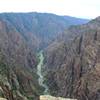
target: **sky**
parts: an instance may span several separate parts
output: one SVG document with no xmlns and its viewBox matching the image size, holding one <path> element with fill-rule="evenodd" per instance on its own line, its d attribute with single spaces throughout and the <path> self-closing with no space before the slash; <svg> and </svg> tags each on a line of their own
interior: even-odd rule
<svg viewBox="0 0 100 100">
<path fill-rule="evenodd" d="M 100 16 L 100 0 L 0 0 L 0 12 L 40 12 L 53 13 L 59 15 L 67 15 L 75 17 L 83 18 L 92 19 L 98 16 Z"/>
</svg>

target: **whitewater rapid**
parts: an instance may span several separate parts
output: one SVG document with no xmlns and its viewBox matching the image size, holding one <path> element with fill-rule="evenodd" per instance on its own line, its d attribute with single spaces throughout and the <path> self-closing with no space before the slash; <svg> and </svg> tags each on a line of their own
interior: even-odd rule
<svg viewBox="0 0 100 100">
<path fill-rule="evenodd" d="M 37 66 L 37 75 L 39 76 L 38 81 L 39 85 L 43 87 L 44 89 L 43 95 L 44 94 L 48 94 L 48 89 L 49 91 L 48 87 L 44 82 L 44 77 L 42 72 L 44 71 L 42 71 L 44 59 L 43 52 L 41 50 L 38 54 L 39 62 Z"/>
</svg>

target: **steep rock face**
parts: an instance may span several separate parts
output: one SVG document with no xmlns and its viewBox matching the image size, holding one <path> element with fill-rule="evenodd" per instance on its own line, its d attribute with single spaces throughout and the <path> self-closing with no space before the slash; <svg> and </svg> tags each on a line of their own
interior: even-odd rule
<svg viewBox="0 0 100 100">
<path fill-rule="evenodd" d="M 65 37 L 60 37 L 60 39 L 58 39 L 46 49 L 45 54 L 45 69 L 47 72 L 46 76 L 46 81 L 48 84 L 50 91 L 52 95 L 67 97 L 73 97 L 78 99 L 79 100 L 99 100 L 100 98 L 100 56 L 100 22 L 99 18 L 98 18 L 94 20 L 85 25 L 77 26 L 70 27 L 69 29 L 65 31 L 64 36 Z"/>
<path fill-rule="evenodd" d="M 63 30 L 67 27 L 71 25 L 74 25 L 86 23 L 89 21 L 85 19 L 80 19 L 72 17 L 66 16 L 58 16 L 53 14 L 41 13 L 37 13 L 33 12 L 35 13 L 4 13 L 0 14 L 0 19 L 2 19 L 8 22 L 17 29 L 17 30 L 24 38 L 27 42 L 29 44 L 35 48 L 33 49 L 41 48 L 42 46 L 42 48 L 46 46 L 52 41 L 54 40 L 57 35 L 59 35 L 60 32 L 61 34 Z"/>
<path fill-rule="evenodd" d="M 40 88 L 37 82 L 36 67 L 37 64 L 36 57 L 33 51 L 30 47 L 25 40 L 12 24 L 7 21 L 0 19 L 0 96 L 7 98 L 7 100 L 27 100 L 29 98 L 36 98 L 36 100 L 40 92 L 39 89 Z"/>
</svg>

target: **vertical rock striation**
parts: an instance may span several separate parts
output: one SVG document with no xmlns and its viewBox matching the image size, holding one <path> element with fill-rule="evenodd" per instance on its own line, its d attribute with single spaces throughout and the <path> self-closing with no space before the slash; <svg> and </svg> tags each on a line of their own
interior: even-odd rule
<svg viewBox="0 0 100 100">
<path fill-rule="evenodd" d="M 88 24 L 77 26 L 73 26 L 66 30 L 63 37 L 57 40 L 52 44 L 45 50 L 45 69 L 47 74 L 46 77 L 48 84 L 50 90 L 52 95 L 59 96 L 76 98 L 79 100 L 99 100 L 100 98 L 100 19 L 99 17 L 94 20 L 90 21 Z"/>
</svg>

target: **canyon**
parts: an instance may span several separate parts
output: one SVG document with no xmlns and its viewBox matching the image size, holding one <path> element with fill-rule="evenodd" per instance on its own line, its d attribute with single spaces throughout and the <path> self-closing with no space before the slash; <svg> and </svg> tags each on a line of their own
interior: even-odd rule
<svg viewBox="0 0 100 100">
<path fill-rule="evenodd" d="M 100 100 L 100 16 L 95 19 L 91 20 L 76 18 L 68 16 L 60 16 L 52 14 L 46 13 L 40 13 L 32 12 L 30 13 L 1 13 L 0 16 L 0 97 L 5 98 L 8 100 L 39 100 L 42 95 L 48 99 L 43 100 L 49 100 L 49 96 L 51 99 L 50 100 L 63 100 L 67 100 L 67 98 L 81 100 Z"/>
</svg>

